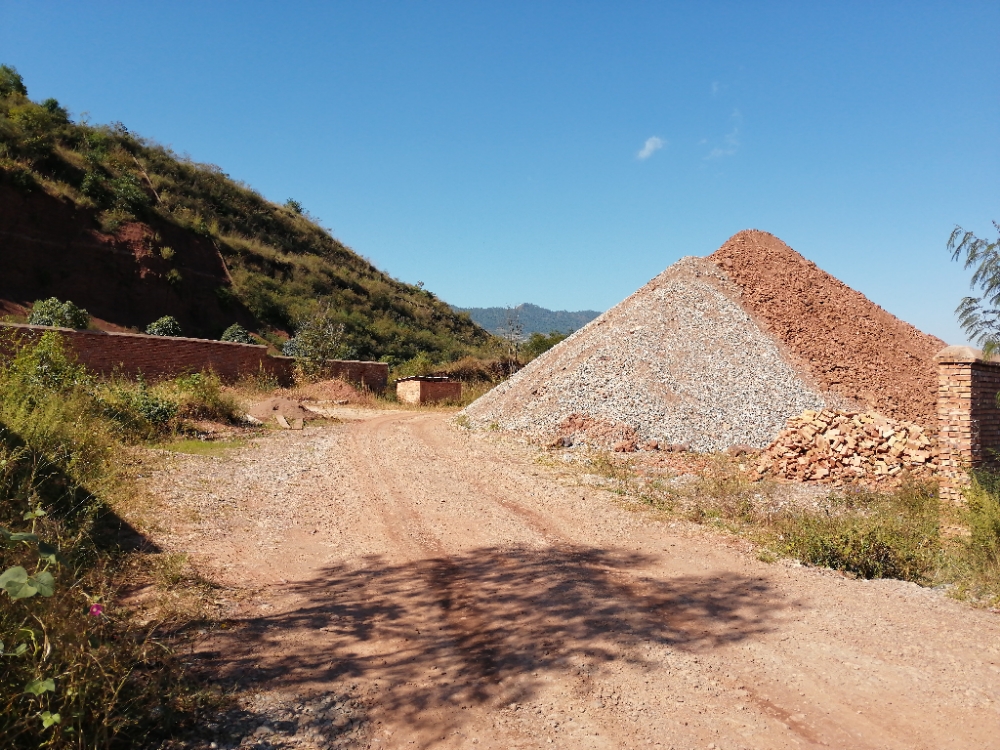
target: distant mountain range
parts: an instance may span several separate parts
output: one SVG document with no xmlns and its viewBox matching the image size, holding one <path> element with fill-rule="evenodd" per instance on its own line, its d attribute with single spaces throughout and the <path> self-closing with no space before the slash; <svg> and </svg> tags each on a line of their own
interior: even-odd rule
<svg viewBox="0 0 1000 750">
<path fill-rule="evenodd" d="M 574 311 L 552 311 L 533 304 L 525 303 L 514 307 L 464 308 L 452 307 L 457 312 L 466 312 L 476 324 L 495 334 L 500 332 L 507 324 L 509 313 L 515 314 L 522 328 L 522 333 L 526 337 L 535 332 L 547 334 L 553 331 L 572 333 L 599 316 L 601 312 L 592 310 Z"/>
</svg>

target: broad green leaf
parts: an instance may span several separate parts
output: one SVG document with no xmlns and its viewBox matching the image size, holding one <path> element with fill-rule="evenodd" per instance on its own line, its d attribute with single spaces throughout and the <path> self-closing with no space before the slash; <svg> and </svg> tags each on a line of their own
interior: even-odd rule
<svg viewBox="0 0 1000 750">
<path fill-rule="evenodd" d="M 0 574 L 0 589 L 6 590 L 11 599 L 15 599 L 28 598 L 36 594 L 38 590 L 33 580 L 29 578 L 24 568 L 20 566 L 15 566 Z"/>
<path fill-rule="evenodd" d="M 56 724 L 61 723 L 61 717 L 59 713 L 52 714 L 48 711 L 40 713 L 40 717 L 42 720 L 43 728 L 48 728 Z"/>
<path fill-rule="evenodd" d="M 27 651 L 28 647 L 26 643 L 21 643 L 16 647 L 12 653 L 13 656 L 21 656 Z"/>
<path fill-rule="evenodd" d="M 31 579 L 27 583 L 19 584 L 10 584 L 6 589 L 8 594 L 12 600 L 22 599 L 31 597 L 38 593 L 38 590 Z"/>
<path fill-rule="evenodd" d="M 40 680 L 36 679 L 28 682 L 24 689 L 24 693 L 28 693 L 39 696 L 47 692 L 55 692 L 55 682 L 51 679 Z"/>
<path fill-rule="evenodd" d="M 51 563 L 63 563 L 63 558 L 56 547 L 45 542 L 38 542 L 38 552 L 40 559 L 44 560 Z"/>
<path fill-rule="evenodd" d="M 54 593 L 55 582 L 52 574 L 47 571 L 43 571 L 29 578 L 29 584 L 35 588 L 43 597 L 51 597 Z"/>
<path fill-rule="evenodd" d="M 16 566 L 8 569 L 0 575 L 0 588 L 5 588 L 11 583 L 25 583 L 28 578 L 26 570 L 20 566 Z"/>
<path fill-rule="evenodd" d="M 6 529 L 7 528 L 0 527 L 0 537 L 8 541 L 13 533 Z"/>
<path fill-rule="evenodd" d="M 9 539 L 14 542 L 20 541 L 29 542 L 38 542 L 38 536 L 32 533 L 11 533 Z"/>
</svg>

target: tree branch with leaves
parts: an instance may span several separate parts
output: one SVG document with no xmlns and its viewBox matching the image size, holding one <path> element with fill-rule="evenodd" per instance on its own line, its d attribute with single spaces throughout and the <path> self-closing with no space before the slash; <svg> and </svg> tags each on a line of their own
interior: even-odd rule
<svg viewBox="0 0 1000 750">
<path fill-rule="evenodd" d="M 965 269 L 974 269 L 970 284 L 971 288 L 979 292 L 979 296 L 965 296 L 956 310 L 960 325 L 972 341 L 982 347 L 984 356 L 988 358 L 994 354 L 1000 352 L 1000 223 L 994 221 L 993 225 L 998 233 L 998 238 L 992 241 L 980 238 L 972 232 L 956 226 L 949 238 L 947 247 L 955 261 L 963 261 Z"/>
</svg>

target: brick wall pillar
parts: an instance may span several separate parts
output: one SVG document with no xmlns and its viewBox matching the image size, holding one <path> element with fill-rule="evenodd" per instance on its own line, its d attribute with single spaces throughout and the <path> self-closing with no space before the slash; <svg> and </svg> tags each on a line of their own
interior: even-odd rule
<svg viewBox="0 0 1000 750">
<path fill-rule="evenodd" d="M 1000 391 L 1000 360 L 985 361 L 979 350 L 963 346 L 950 346 L 935 355 L 938 369 L 938 393 L 937 404 L 938 428 L 938 460 L 942 499 L 961 500 L 961 488 L 968 482 L 967 472 L 968 468 L 1000 468 L 997 452 L 1000 452 L 1000 409 L 997 405 L 997 395 Z"/>
</svg>

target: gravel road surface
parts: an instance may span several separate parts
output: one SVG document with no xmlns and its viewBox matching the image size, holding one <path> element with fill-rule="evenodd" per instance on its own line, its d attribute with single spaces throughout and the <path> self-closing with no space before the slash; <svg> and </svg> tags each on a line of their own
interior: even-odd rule
<svg viewBox="0 0 1000 750">
<path fill-rule="evenodd" d="M 207 724 L 203 747 L 410 748 L 1000 748 L 1000 617 L 912 585 L 893 581 L 855 581 L 827 571 L 759 561 L 714 533 L 631 509 L 569 468 L 547 465 L 536 450 L 452 425 L 446 413 L 341 409 L 342 424 L 271 434 L 223 457 L 171 456 L 149 484 L 164 500 L 159 543 L 169 552 L 191 552 L 202 571 L 233 589 L 221 595 L 228 627 L 207 628 L 196 644 L 197 662 L 220 682 L 240 691 L 242 710 Z"/>
</svg>

